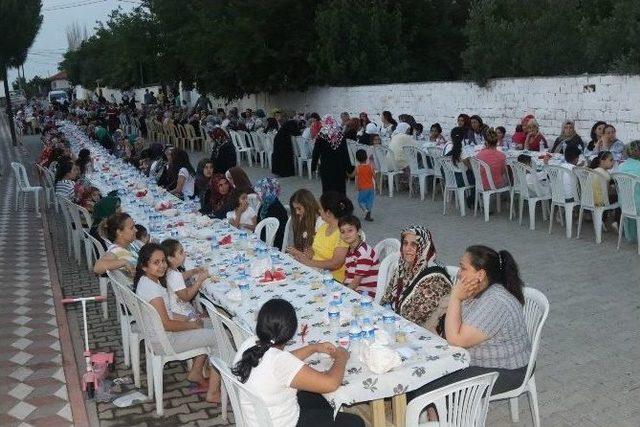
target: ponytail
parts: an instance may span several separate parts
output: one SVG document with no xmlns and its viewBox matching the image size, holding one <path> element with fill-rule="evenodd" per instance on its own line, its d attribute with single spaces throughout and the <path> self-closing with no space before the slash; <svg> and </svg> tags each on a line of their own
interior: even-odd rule
<svg viewBox="0 0 640 427">
<path fill-rule="evenodd" d="M 352 214 L 354 208 L 352 202 L 344 194 L 334 191 L 329 191 L 322 194 L 320 198 L 320 204 L 323 209 L 332 213 L 337 220 L 345 216 Z"/>
<path fill-rule="evenodd" d="M 256 329 L 256 333 L 258 340 L 255 345 L 243 352 L 242 357 L 232 369 L 232 373 L 238 377 L 241 383 L 245 383 L 248 379 L 252 369 L 258 366 L 263 356 L 271 347 L 283 345 L 293 338 L 298 327 L 297 319 L 294 307 L 288 301 L 281 299 L 273 299 L 266 302 L 261 308 L 258 314 Z"/>
<path fill-rule="evenodd" d="M 510 252 L 503 250 L 498 252 L 493 249 L 483 245 L 475 245 L 467 248 L 465 253 L 469 254 L 470 262 L 475 269 L 480 269 L 486 272 L 490 286 L 496 283 L 501 284 L 510 293 L 524 306 L 523 282 L 519 275 L 519 269 L 517 264 Z"/>
</svg>

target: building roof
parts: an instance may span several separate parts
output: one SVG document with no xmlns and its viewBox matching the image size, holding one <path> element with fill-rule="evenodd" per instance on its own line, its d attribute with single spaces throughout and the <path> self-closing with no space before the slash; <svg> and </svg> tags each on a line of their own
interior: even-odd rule
<svg viewBox="0 0 640 427">
<path fill-rule="evenodd" d="M 68 80 L 68 77 L 66 71 L 61 71 L 48 78 L 50 81 L 59 80 Z"/>
</svg>

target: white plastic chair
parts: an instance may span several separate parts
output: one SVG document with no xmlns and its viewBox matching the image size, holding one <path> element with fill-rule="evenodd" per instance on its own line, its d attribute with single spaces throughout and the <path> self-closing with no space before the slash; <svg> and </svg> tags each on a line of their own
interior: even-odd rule
<svg viewBox="0 0 640 427">
<path fill-rule="evenodd" d="M 66 199 L 67 206 L 73 225 L 74 247 L 74 252 L 77 246 L 78 251 L 76 255 L 78 263 L 80 263 L 82 249 L 83 245 L 85 249 L 85 256 L 87 253 L 87 246 L 90 245 L 86 240 L 85 235 L 85 231 L 88 231 L 92 225 L 92 218 L 90 213 L 84 208 Z M 86 257 L 87 265 L 89 265 L 90 260 Z"/>
<path fill-rule="evenodd" d="M 513 390 L 491 396 L 490 401 L 509 399 L 511 416 L 513 422 L 519 422 L 518 400 L 518 396 L 528 392 L 534 427 L 540 427 L 540 420 L 537 393 L 534 370 L 541 337 L 542 329 L 548 316 L 549 310 L 549 304 L 548 300 L 544 294 L 536 289 L 528 287 L 523 288 L 525 303 L 523 310 L 528 334 L 531 340 L 531 352 L 526 372 L 523 383 L 517 388 Z"/>
<path fill-rule="evenodd" d="M 542 209 L 543 219 L 546 220 L 547 206 L 546 201 L 551 200 L 551 194 L 545 194 L 539 185 L 537 179 L 532 180 L 535 192 L 534 195 L 530 190 L 526 179 L 527 173 L 532 174 L 537 174 L 534 169 L 520 162 L 511 162 L 511 167 L 514 173 L 514 185 L 518 186 L 517 191 L 519 195 L 519 224 L 522 225 L 522 220 L 524 205 L 524 200 L 527 200 L 529 213 L 530 230 L 535 230 L 535 216 L 537 203 L 540 202 Z"/>
<path fill-rule="evenodd" d="M 86 244 L 85 247 L 85 255 L 87 258 L 89 270 L 92 272 L 94 261 L 98 259 L 104 255 L 105 251 L 101 243 L 90 234 L 88 229 L 83 231 Z M 104 320 L 108 319 L 108 291 L 107 293 L 109 281 L 108 277 L 103 277 L 100 274 L 99 279 L 99 283 L 100 295 L 105 298 L 101 303 Z"/>
<path fill-rule="evenodd" d="M 498 188 L 495 185 L 491 170 L 488 164 L 481 160 L 473 157 L 469 158 L 476 183 L 475 190 L 474 217 L 476 216 L 478 206 L 481 199 L 484 212 L 485 223 L 489 221 L 490 199 L 492 195 L 496 194 L 496 203 L 497 211 L 501 212 L 500 194 L 506 192 L 510 192 L 510 185 Z M 482 171 L 484 171 L 489 185 L 488 189 L 483 189 Z"/>
<path fill-rule="evenodd" d="M 14 173 L 15 183 L 15 210 L 17 211 L 22 195 L 23 210 L 26 205 L 26 193 L 33 193 L 34 197 L 35 209 L 38 217 L 41 216 L 39 208 L 39 194 L 44 188 L 40 186 L 32 186 L 29 182 L 28 176 L 25 168 L 21 163 L 15 162 L 10 162 Z"/>
<path fill-rule="evenodd" d="M 396 252 L 399 252 L 401 247 L 401 243 L 398 239 L 394 238 L 387 238 L 382 240 L 375 245 L 374 250 L 379 260 L 381 261 L 389 255 Z"/>
<path fill-rule="evenodd" d="M 579 238 L 582 226 L 583 214 L 585 210 L 591 211 L 596 239 L 596 243 L 601 243 L 603 219 L 604 212 L 616 209 L 620 207 L 619 203 L 609 203 L 608 184 L 603 176 L 594 170 L 583 167 L 575 167 L 573 171 L 577 178 L 580 185 L 581 202 L 579 214 L 577 234 L 576 237 Z M 601 189 L 601 204 L 596 206 L 594 195 L 594 185 L 599 185 Z"/>
<path fill-rule="evenodd" d="M 310 149 L 309 144 L 303 137 L 299 136 L 295 136 L 291 138 L 297 148 L 297 164 L 298 172 L 299 176 L 303 176 L 303 171 L 305 164 L 307 168 L 309 181 L 312 179 L 311 162 L 312 164 L 312 153 Z"/>
<path fill-rule="evenodd" d="M 357 141 L 349 139 L 346 140 L 348 153 L 351 164 L 355 166 L 357 163 L 356 161 L 355 154 L 357 150 Z"/>
<path fill-rule="evenodd" d="M 266 159 L 266 151 L 264 146 L 262 137 L 263 133 L 261 132 L 251 131 L 249 135 L 253 143 L 253 147 L 257 155 L 260 162 L 260 166 L 263 168 L 265 167 Z"/>
<path fill-rule="evenodd" d="M 237 427 L 247 427 L 249 424 L 245 417 L 246 412 L 242 407 L 240 401 L 240 393 L 242 393 L 243 399 L 247 400 L 255 413 L 256 419 L 260 420 L 260 424 L 265 427 L 274 427 L 269 413 L 263 400 L 254 394 L 232 374 L 229 368 L 230 363 L 225 362 L 221 358 L 211 356 L 210 360 L 212 364 L 220 373 L 233 409 L 235 423 Z"/>
<path fill-rule="evenodd" d="M 445 266 L 445 268 L 450 277 L 451 281 L 451 282 L 455 284 L 459 271 L 459 267 L 457 266 Z"/>
<path fill-rule="evenodd" d="M 158 416 L 164 415 L 163 400 L 163 372 L 165 364 L 172 361 L 184 361 L 203 354 L 210 354 L 211 348 L 203 346 L 182 352 L 176 352 L 170 342 L 159 315 L 153 306 L 143 300 L 126 287 L 120 286 L 121 294 L 127 306 L 131 309 L 137 305 L 139 311 L 132 310 L 137 325 L 141 330 L 145 342 L 147 366 L 147 380 L 149 393 L 154 392 L 156 404 L 156 412 Z"/>
<path fill-rule="evenodd" d="M 236 154 L 238 165 L 242 164 L 241 163 L 242 155 L 244 153 L 246 157 L 250 167 L 252 166 L 252 153 L 253 149 L 247 146 L 245 138 L 244 139 L 245 132 L 242 132 L 242 137 L 240 133 L 241 132 L 231 131 L 229 133 L 233 144 L 236 150 Z"/>
<path fill-rule="evenodd" d="M 54 200 L 55 194 L 55 189 L 51 175 L 49 170 L 36 163 L 36 167 L 38 170 L 40 176 L 41 182 L 43 186 L 45 198 L 47 208 L 50 208 L 52 201 L 54 204 L 57 213 L 57 205 Z"/>
<path fill-rule="evenodd" d="M 484 426 L 488 407 L 489 400 L 484 397 L 490 394 L 498 376 L 498 372 L 492 372 L 459 381 L 429 392 L 415 398 L 407 405 L 406 418 L 406 427 L 421 426 L 474 427 Z M 435 405 L 438 414 L 439 422 L 419 423 L 420 414 L 431 404 Z"/>
<path fill-rule="evenodd" d="M 136 320 L 141 316 L 137 317 L 133 314 L 140 311 L 137 305 L 129 306 L 130 301 L 127 301 L 121 289 L 123 288 L 130 289 L 129 280 L 120 272 L 115 270 L 106 272 L 116 300 L 117 313 L 119 317 L 124 358 L 124 363 L 126 367 L 131 367 L 134 379 L 134 383 L 135 387 L 141 387 L 140 352 L 140 344 L 144 339 Z M 149 397 L 152 398 L 152 391 L 149 389 Z M 150 371 L 146 372 L 150 377 Z"/>
<path fill-rule="evenodd" d="M 466 216 L 466 206 L 465 195 L 466 191 L 474 189 L 474 185 L 468 183 L 466 172 L 456 167 L 450 158 L 446 157 L 441 157 L 439 160 L 444 176 L 443 201 L 443 215 L 447 215 L 450 192 L 454 194 L 455 200 L 459 207 L 461 216 Z M 458 187 L 455 175 L 456 172 L 461 173 L 464 185 L 462 187 Z"/>
<path fill-rule="evenodd" d="M 83 228 L 81 223 L 79 220 L 79 216 L 75 211 L 75 207 L 73 202 L 66 198 L 60 196 L 58 197 L 63 214 L 67 227 L 67 231 L 69 234 L 71 243 L 69 247 L 70 252 L 72 249 L 77 263 L 80 264 L 81 258 L 81 248 L 83 232 Z"/>
<path fill-rule="evenodd" d="M 422 152 L 419 148 L 412 146 L 403 146 L 402 149 L 407 160 L 410 172 L 409 187 L 410 196 L 413 192 L 413 182 L 414 178 L 417 178 L 420 186 L 420 192 L 421 200 L 424 200 L 425 195 L 426 181 L 427 176 L 433 176 L 434 172 L 433 169 L 427 169 L 426 154 Z M 421 162 L 422 166 L 419 166 Z"/>
<path fill-rule="evenodd" d="M 427 147 L 427 152 L 432 160 L 433 162 L 433 168 L 434 170 L 432 187 L 432 201 L 435 200 L 435 192 L 437 183 L 440 183 L 441 189 L 444 194 L 444 180 L 445 180 L 442 169 L 441 160 L 442 157 L 440 148 L 435 147 Z"/>
<path fill-rule="evenodd" d="M 292 246 L 292 219 L 290 215 L 285 226 L 283 237 L 281 252 L 286 252 L 286 249 L 290 246 Z"/>
<path fill-rule="evenodd" d="M 566 236 L 569 240 L 572 236 L 573 214 L 573 210 L 580 202 L 577 190 L 577 179 L 571 170 L 558 165 L 545 165 L 544 168 L 549 178 L 551 191 L 551 204 L 549 216 L 550 220 L 549 229 L 549 234 L 551 234 L 554 221 L 554 213 L 556 207 L 564 209 L 564 213 L 566 229 Z M 571 180 L 573 190 L 571 194 L 566 194 L 565 182 L 567 179 Z"/>
<path fill-rule="evenodd" d="M 377 304 L 380 302 L 383 296 L 394 271 L 397 266 L 398 260 L 400 256 L 400 252 L 396 252 L 388 255 L 381 261 L 379 266 L 378 273 L 377 281 L 376 292 L 374 300 Z"/>
<path fill-rule="evenodd" d="M 618 201 L 621 208 L 621 216 L 619 226 L 619 233 L 617 247 L 617 251 L 619 249 L 622 237 L 625 219 L 629 221 L 635 219 L 636 223 L 637 236 L 638 240 L 638 254 L 640 254 L 640 211 L 638 207 L 639 200 L 635 200 L 635 196 L 640 186 L 640 179 L 638 176 L 626 173 L 617 172 L 611 175 L 617 186 Z"/>
<path fill-rule="evenodd" d="M 274 217 L 267 217 L 258 223 L 255 228 L 254 234 L 260 238 L 262 230 L 266 228 L 266 234 L 265 243 L 269 246 L 273 246 L 276 234 L 280 224 L 278 219 Z"/>
<path fill-rule="evenodd" d="M 248 205 L 257 213 L 259 210 L 261 203 L 260 199 L 256 193 L 252 193 L 247 195 L 248 201 Z"/>
<path fill-rule="evenodd" d="M 251 333 L 243 329 L 230 319 L 225 316 L 208 300 L 203 298 L 199 301 L 205 308 L 212 323 L 216 341 L 216 357 L 228 364 L 232 363 L 238 348 L 244 341 L 251 336 Z M 225 386 L 221 388 L 221 419 L 226 422 L 227 420 L 227 408 L 229 395 L 229 391 L 225 382 Z M 225 329 L 225 326 L 231 335 L 233 342 L 229 339 L 229 335 Z"/>
<path fill-rule="evenodd" d="M 388 181 L 389 193 L 389 197 L 393 197 L 394 183 L 396 187 L 398 187 L 397 176 L 403 173 L 389 166 L 389 157 L 393 154 L 388 148 L 381 145 L 376 145 L 374 149 L 374 160 L 376 165 L 376 169 L 380 174 L 380 178 L 379 193 L 382 194 L 382 185 L 384 181 L 384 177 L 386 177 Z"/>
<path fill-rule="evenodd" d="M 272 165 L 272 160 L 274 140 L 274 133 L 270 133 L 262 134 L 262 141 L 265 152 L 265 156 L 267 161 L 267 165 L 270 170 Z"/>
</svg>

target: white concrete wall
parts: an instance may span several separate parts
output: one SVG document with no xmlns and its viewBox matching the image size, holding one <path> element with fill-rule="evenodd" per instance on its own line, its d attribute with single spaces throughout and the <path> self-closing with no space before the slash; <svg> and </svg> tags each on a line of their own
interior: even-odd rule
<svg viewBox="0 0 640 427">
<path fill-rule="evenodd" d="M 585 75 L 566 77 L 501 79 L 492 80 L 485 88 L 470 82 L 437 82 L 341 87 L 314 87 L 305 92 L 290 92 L 274 94 L 254 94 L 229 102 L 220 99 L 210 98 L 214 108 L 263 108 L 267 113 L 276 108 L 288 111 L 303 112 L 318 112 L 321 116 L 328 113 L 336 116 L 344 110 L 355 116 L 362 111 L 366 112 L 373 121 L 380 123 L 380 113 L 384 110 L 390 110 L 396 118 L 401 113 L 411 114 L 428 129 L 432 123 L 439 122 L 447 134 L 455 124 L 459 113 L 479 114 L 489 126 L 505 126 L 510 134 L 525 114 L 534 114 L 539 121 L 542 131 L 551 139 L 558 135 L 563 121 L 567 119 L 575 120 L 578 133 L 587 141 L 591 125 L 599 119 L 616 125 L 618 137 L 625 142 L 640 138 L 640 76 Z M 200 94 L 194 90 L 189 92 L 183 90 L 183 97 L 193 106 Z M 103 87 L 103 93 L 107 100 L 112 92 L 120 101 L 120 91 Z M 145 88 L 136 89 L 136 100 L 142 101 Z M 159 86 L 148 87 L 157 94 Z"/>
</svg>

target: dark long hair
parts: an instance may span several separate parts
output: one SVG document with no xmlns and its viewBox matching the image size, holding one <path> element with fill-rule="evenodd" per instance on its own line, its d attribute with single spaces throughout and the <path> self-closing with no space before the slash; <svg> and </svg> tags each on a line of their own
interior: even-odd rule
<svg viewBox="0 0 640 427">
<path fill-rule="evenodd" d="M 525 301 L 523 291 L 524 284 L 519 275 L 519 271 L 517 263 L 509 252 L 505 250 L 498 251 L 483 245 L 476 245 L 467 247 L 466 252 L 469 256 L 471 264 L 475 269 L 485 270 L 490 286 L 497 283 L 503 285 L 506 290 L 510 293 L 523 305 Z"/>
<path fill-rule="evenodd" d="M 462 149 L 462 143 L 466 132 L 463 127 L 454 127 L 451 131 L 450 135 L 453 147 L 450 153 L 452 160 L 453 164 L 457 166 L 461 159 Z"/>
<path fill-rule="evenodd" d="M 243 352 L 242 357 L 232 369 L 232 373 L 237 376 L 242 383 L 245 383 L 249 377 L 252 369 L 258 366 L 263 356 L 271 347 L 283 345 L 293 338 L 297 329 L 298 323 L 294 307 L 288 301 L 281 299 L 271 299 L 262 306 L 258 314 L 256 329 L 256 333 L 258 340 L 255 345 Z"/>
<path fill-rule="evenodd" d="M 353 205 L 351 201 L 344 195 L 338 192 L 333 191 L 329 191 L 322 194 L 320 198 L 320 206 L 326 211 L 330 211 L 337 220 L 344 216 L 349 215 L 353 213 Z"/>
<path fill-rule="evenodd" d="M 613 158 L 613 156 L 611 151 L 600 151 L 596 157 L 592 159 L 589 165 L 590 170 L 591 169 L 595 169 L 599 167 L 602 160 L 604 160 L 609 157 Z"/>
<path fill-rule="evenodd" d="M 591 140 L 588 144 L 587 149 L 591 151 L 592 150 L 594 149 L 596 142 L 597 144 L 597 139 L 596 130 L 598 126 L 602 125 L 606 125 L 607 123 L 603 121 L 597 121 L 592 127 L 590 133 Z"/>
<path fill-rule="evenodd" d="M 142 267 L 146 267 L 152 256 L 155 251 L 160 251 L 165 257 L 165 252 L 163 248 L 160 244 L 154 243 L 148 243 L 143 245 L 138 254 L 138 259 L 135 273 L 133 283 L 133 292 L 136 292 L 139 281 L 145 274 Z M 166 280 L 166 271 L 165 275 L 159 278 L 160 283 L 165 289 L 167 285 Z"/>
<path fill-rule="evenodd" d="M 65 175 L 72 171 L 74 164 L 72 160 L 68 157 L 64 157 L 59 160 L 57 165 L 55 179 L 55 184 L 64 179 Z"/>
<path fill-rule="evenodd" d="M 75 163 L 79 167 L 79 171 L 81 175 L 84 175 L 86 171 L 86 165 L 91 162 L 91 157 L 90 150 L 85 148 L 84 148 L 79 151 L 78 156 L 78 157 Z"/>
<path fill-rule="evenodd" d="M 177 148 L 172 151 L 171 174 L 177 178 L 179 172 L 181 168 L 185 168 L 191 176 L 195 176 L 195 171 L 190 161 L 188 153 L 184 150 Z"/>
</svg>

